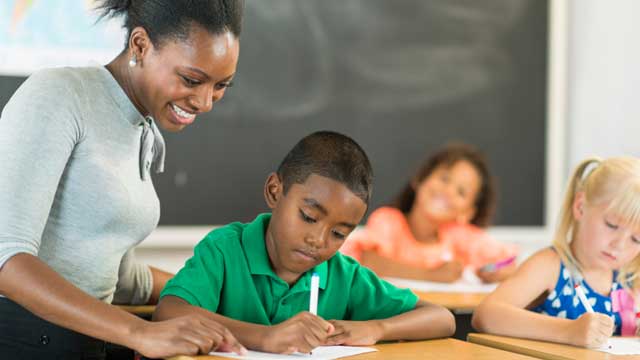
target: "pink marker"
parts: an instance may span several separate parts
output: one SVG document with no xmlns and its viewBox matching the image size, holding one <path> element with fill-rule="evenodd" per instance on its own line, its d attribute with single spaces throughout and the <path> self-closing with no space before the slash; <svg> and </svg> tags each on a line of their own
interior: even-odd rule
<svg viewBox="0 0 640 360">
<path fill-rule="evenodd" d="M 511 264 L 516 261 L 516 256 L 513 256 L 506 259 L 499 261 L 495 263 L 488 264 L 480 268 L 480 271 L 487 272 L 494 272 L 499 270 Z"/>
</svg>

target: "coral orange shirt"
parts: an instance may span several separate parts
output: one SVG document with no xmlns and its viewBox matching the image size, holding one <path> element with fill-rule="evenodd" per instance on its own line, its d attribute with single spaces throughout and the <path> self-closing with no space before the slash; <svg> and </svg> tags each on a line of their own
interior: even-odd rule
<svg viewBox="0 0 640 360">
<path fill-rule="evenodd" d="M 452 223 L 441 226 L 438 230 L 438 242 L 426 243 L 417 241 L 411 232 L 405 216 L 400 210 L 390 207 L 382 207 L 373 212 L 369 217 L 365 228 L 354 232 L 345 242 L 340 251 L 344 254 L 351 256 L 360 261 L 364 251 L 375 251 L 378 255 L 414 266 L 430 269 L 436 268 L 446 262 L 454 259 L 476 270 L 485 265 L 504 260 L 516 255 L 517 251 L 515 246 L 501 243 L 490 237 L 482 228 L 469 224 Z"/>
</svg>

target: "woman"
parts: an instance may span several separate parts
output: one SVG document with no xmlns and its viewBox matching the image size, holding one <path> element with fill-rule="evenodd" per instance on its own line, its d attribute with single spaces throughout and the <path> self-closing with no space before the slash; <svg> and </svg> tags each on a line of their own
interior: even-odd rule
<svg viewBox="0 0 640 360">
<path fill-rule="evenodd" d="M 216 349 L 244 352 L 243 348 L 224 326 L 203 317 L 193 316 L 157 323 L 144 321 L 115 307 L 109 303 L 154 304 L 166 280 L 172 275 L 136 262 L 132 249 L 155 228 L 159 219 L 159 203 L 150 176 L 151 171 L 162 172 L 165 145 L 155 124 L 168 131 L 178 132 L 193 122 L 197 114 L 210 111 L 213 103 L 222 98 L 234 75 L 238 58 L 242 11 L 241 0 L 201 0 L 188 2 L 172 0 L 100 0 L 99 7 L 105 16 L 123 15 L 128 35 L 125 50 L 105 67 L 52 69 L 35 73 L 18 89 L 4 109 L 0 121 L 0 160 L 3 170 L 0 180 L 0 296 L 0 354 L 11 359 L 62 358 L 66 359 L 105 358 L 104 341 L 120 344 L 150 357 L 203 353 Z"/>
</svg>

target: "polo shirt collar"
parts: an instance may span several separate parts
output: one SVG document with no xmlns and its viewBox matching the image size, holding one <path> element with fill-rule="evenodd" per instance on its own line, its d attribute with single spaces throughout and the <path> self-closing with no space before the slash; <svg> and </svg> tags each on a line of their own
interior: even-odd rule
<svg viewBox="0 0 640 360">
<path fill-rule="evenodd" d="M 248 262 L 249 270 L 252 275 L 264 275 L 279 279 L 271 267 L 265 241 L 265 234 L 271 217 L 271 213 L 264 213 L 259 215 L 250 223 L 245 228 L 242 233 L 242 247 Z M 311 269 L 301 276 L 298 282 L 302 282 L 307 288 L 310 286 L 310 281 L 311 275 L 315 272 L 320 276 L 319 289 L 326 289 L 328 268 L 327 260 Z"/>
<path fill-rule="evenodd" d="M 242 233 L 242 245 L 248 264 L 250 273 L 253 275 L 265 275 L 278 278 L 272 269 L 270 264 L 265 241 L 265 233 L 271 217 L 271 213 L 264 213 L 257 216 L 254 220 L 245 227 Z"/>
</svg>

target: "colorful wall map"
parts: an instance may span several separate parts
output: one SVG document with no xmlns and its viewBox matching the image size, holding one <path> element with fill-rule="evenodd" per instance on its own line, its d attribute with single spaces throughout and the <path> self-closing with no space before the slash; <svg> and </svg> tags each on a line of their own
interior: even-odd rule
<svg viewBox="0 0 640 360">
<path fill-rule="evenodd" d="M 125 32 L 120 26 L 120 20 L 103 20 L 97 23 L 98 15 L 93 9 L 95 5 L 95 0 L 3 0 L 0 6 L 0 75 L 27 75 L 40 68 L 63 66 L 83 66 L 93 62 L 106 63 L 118 54 L 123 49 Z"/>
</svg>

